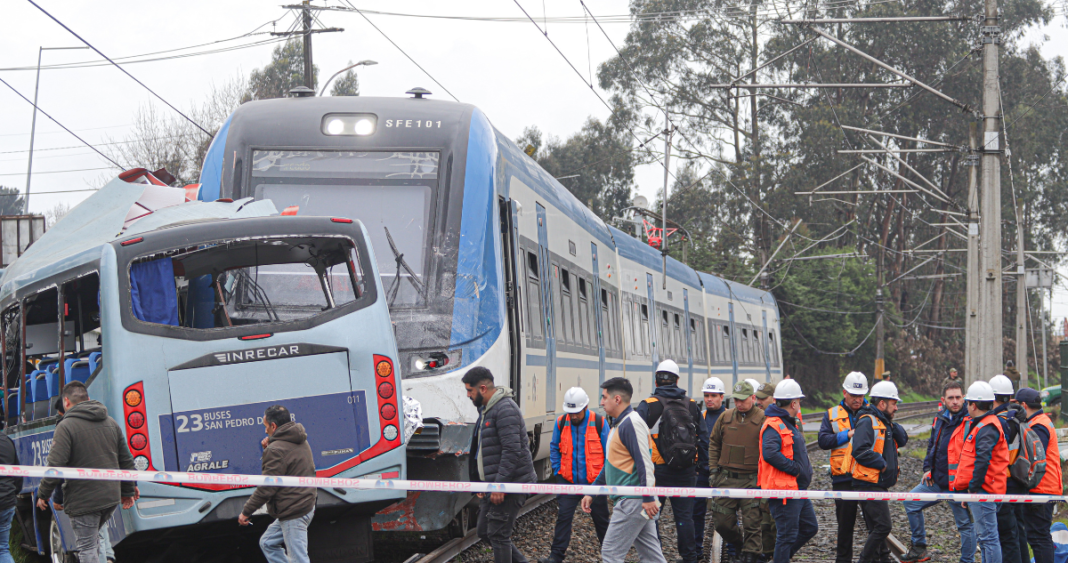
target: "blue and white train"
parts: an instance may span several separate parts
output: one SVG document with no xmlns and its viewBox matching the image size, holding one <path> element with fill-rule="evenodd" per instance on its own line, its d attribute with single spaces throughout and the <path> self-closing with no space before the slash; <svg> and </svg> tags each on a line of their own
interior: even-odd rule
<svg viewBox="0 0 1068 563">
<path fill-rule="evenodd" d="M 707 377 L 714 374 L 730 385 L 746 378 L 772 382 L 782 378 L 780 317 L 772 294 L 701 272 L 668 258 L 665 287 L 660 252 L 604 222 L 492 125 L 484 113 L 472 105 L 431 100 L 420 93 L 411 98 L 296 97 L 243 104 L 225 123 L 207 153 L 201 178 L 200 199 L 270 198 L 287 215 L 342 215 L 363 221 L 375 250 L 398 344 L 404 394 L 421 401 L 426 428 L 407 443 L 409 478 L 467 480 L 466 456 L 477 412 L 466 397 L 461 375 L 474 366 L 485 366 L 514 391 L 525 416 L 532 449 L 541 477 L 549 477 L 549 443 L 564 391 L 578 385 L 597 398 L 599 383 L 619 375 L 632 380 L 636 402 L 653 391 L 653 367 L 662 359 L 675 359 L 682 368 L 681 384 L 695 397 Z M 467 495 L 414 493 L 406 500 L 379 513 L 374 523 L 377 530 L 431 530 L 462 522 Z"/>
</svg>

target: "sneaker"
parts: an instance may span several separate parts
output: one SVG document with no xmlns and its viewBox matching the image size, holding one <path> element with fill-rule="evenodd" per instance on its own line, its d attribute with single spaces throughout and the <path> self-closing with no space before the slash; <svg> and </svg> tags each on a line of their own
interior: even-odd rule
<svg viewBox="0 0 1068 563">
<path fill-rule="evenodd" d="M 926 546 L 922 545 L 912 545 L 907 553 L 903 556 L 901 558 L 902 563 L 919 563 L 928 561 L 932 558 L 927 553 Z"/>
</svg>

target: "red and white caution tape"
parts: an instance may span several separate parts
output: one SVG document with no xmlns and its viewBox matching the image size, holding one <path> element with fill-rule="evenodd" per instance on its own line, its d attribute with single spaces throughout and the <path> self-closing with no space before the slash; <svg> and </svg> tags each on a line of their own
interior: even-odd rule
<svg viewBox="0 0 1068 563">
<path fill-rule="evenodd" d="M 773 499 L 927 501 L 1035 503 L 1064 502 L 1068 500 L 1066 496 L 970 494 L 846 491 L 808 491 L 710 488 L 602 486 L 529 483 L 493 483 L 446 481 L 423 481 L 392 479 L 360 479 L 176 472 L 156 471 L 137 471 L 0 465 L 0 476 L 42 478 L 153 482 L 173 484 L 227 485 L 241 487 L 265 486 L 423 491 L 482 493 L 565 494 L 571 495 L 656 496 L 710 498 Z"/>
</svg>

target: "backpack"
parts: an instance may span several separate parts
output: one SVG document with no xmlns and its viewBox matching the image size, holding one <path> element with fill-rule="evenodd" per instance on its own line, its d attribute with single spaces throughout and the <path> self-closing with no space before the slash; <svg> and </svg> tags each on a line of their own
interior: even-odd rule
<svg viewBox="0 0 1068 563">
<path fill-rule="evenodd" d="M 665 405 L 659 421 L 659 430 L 657 440 L 657 448 L 666 465 L 674 469 L 686 469 L 696 465 L 698 435 L 696 423 L 689 408 L 689 399 L 685 397 L 681 399 L 659 399 Z"/>
<path fill-rule="evenodd" d="M 1016 437 L 1009 445 L 1010 453 L 1016 451 L 1015 460 L 1010 463 L 1009 472 L 1011 478 L 1029 490 L 1038 486 L 1044 476 L 1046 469 L 1046 453 L 1038 434 L 1025 422 L 1021 421 L 1014 417 L 1007 417 L 1009 424 L 1017 427 L 1018 431 Z"/>
<path fill-rule="evenodd" d="M 605 423 L 605 419 L 600 415 L 596 413 L 593 413 L 595 418 L 594 422 L 596 426 L 598 436 L 602 435 L 603 429 Z M 562 432 L 566 423 L 567 414 L 559 417 L 557 423 L 558 429 Z"/>
</svg>

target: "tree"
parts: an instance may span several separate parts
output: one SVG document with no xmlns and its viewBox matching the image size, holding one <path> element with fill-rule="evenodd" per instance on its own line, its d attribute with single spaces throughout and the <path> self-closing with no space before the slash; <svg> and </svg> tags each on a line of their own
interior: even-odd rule
<svg viewBox="0 0 1068 563">
<path fill-rule="evenodd" d="M 247 90 L 241 100 L 243 104 L 248 101 L 287 97 L 291 89 L 304 84 L 304 64 L 303 41 L 299 39 L 292 39 L 274 49 L 271 62 L 261 69 L 252 71 L 249 78 Z M 313 64 L 312 85 L 317 84 L 318 70 Z"/>
<path fill-rule="evenodd" d="M 335 80 L 331 89 L 331 96 L 360 96 L 359 81 L 357 74 L 351 69 Z M 352 65 L 352 61 L 349 61 L 348 65 Z"/>
<path fill-rule="evenodd" d="M 22 193 L 18 188 L 12 187 L 0 186 L 0 215 L 6 216 L 15 215 L 20 215 L 24 214 L 24 199 Z"/>
<path fill-rule="evenodd" d="M 71 206 L 64 202 L 58 202 L 44 212 L 46 222 L 49 227 L 53 226 L 67 214 L 71 210 Z"/>
</svg>

